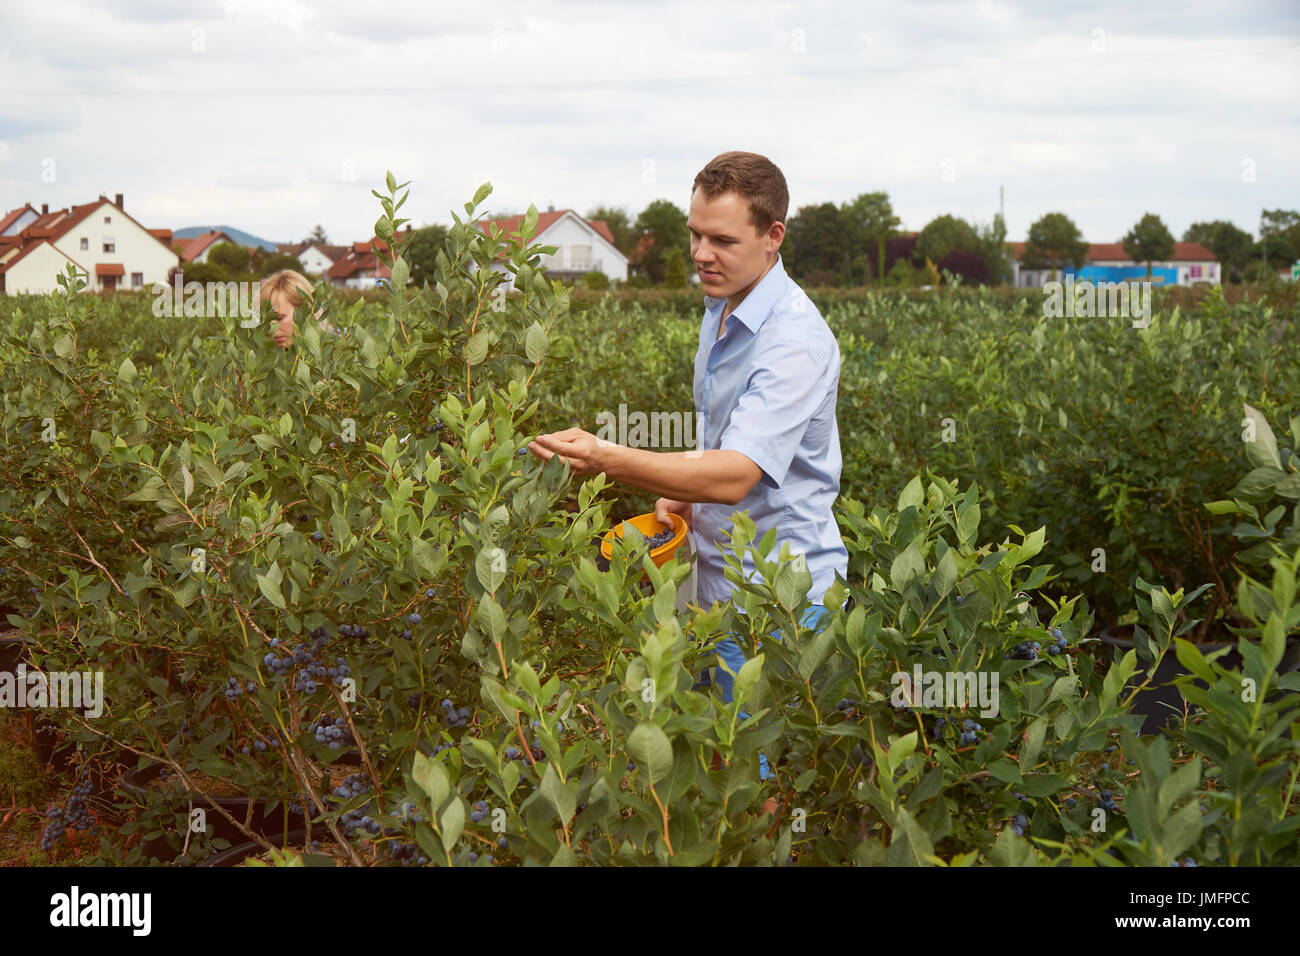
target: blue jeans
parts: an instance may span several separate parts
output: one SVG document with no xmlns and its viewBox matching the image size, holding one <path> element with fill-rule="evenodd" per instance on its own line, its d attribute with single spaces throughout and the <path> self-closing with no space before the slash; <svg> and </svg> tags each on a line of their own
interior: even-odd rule
<svg viewBox="0 0 1300 956">
<path fill-rule="evenodd" d="M 737 642 L 729 638 L 719 643 L 715 649 L 720 660 L 737 675 L 745 662 L 745 658 Z M 725 671 L 721 666 L 713 669 L 712 682 L 716 684 L 722 700 L 729 703 L 733 700 L 734 675 Z M 828 611 L 824 605 L 813 604 L 806 611 L 800 624 L 806 628 L 819 628 Z M 765 755 L 759 754 L 759 779 L 765 779 L 769 773 L 768 763 Z M 699 686 L 707 686 L 710 681 L 709 673 L 705 672 L 704 679 Z M 773 632 L 771 636 L 779 641 L 779 632 Z M 749 715 L 742 711 L 740 717 L 745 720 Z"/>
</svg>

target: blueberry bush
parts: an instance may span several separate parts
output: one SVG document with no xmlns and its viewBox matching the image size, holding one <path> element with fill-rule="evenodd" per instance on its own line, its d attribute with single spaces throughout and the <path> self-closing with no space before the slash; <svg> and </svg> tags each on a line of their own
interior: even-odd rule
<svg viewBox="0 0 1300 956">
<path fill-rule="evenodd" d="M 740 513 L 727 551 L 735 600 L 713 608 L 678 607 L 690 568 L 682 551 L 660 568 L 647 552 L 663 539 L 628 531 L 603 569 L 596 542 L 633 510 L 602 476 L 578 483 L 556 457 L 543 465 L 525 450 L 529 439 L 600 409 L 690 407 L 687 362 L 695 334 L 671 315 L 620 314 L 610 299 L 588 308 L 540 273 L 534 208 L 514 241 L 475 227 L 486 184 L 449 229 L 431 280 L 413 287 L 401 246 L 382 252 L 393 273 L 383 302 L 343 301 L 323 286 L 298 309 L 296 348 L 284 351 L 234 316 L 212 316 L 114 340 L 118 301 L 82 294 L 74 272 L 51 298 L 18 298 L 4 317 L 0 586 L 35 667 L 104 674 L 105 712 L 52 711 L 81 749 L 139 769 L 160 764 L 173 784 L 118 794 L 134 821 L 98 838 L 106 862 L 194 863 L 230 841 L 191 826 L 196 806 L 269 851 L 276 840 L 217 797 L 248 794 L 310 840 L 334 842 L 353 865 L 1081 865 L 1296 862 L 1292 800 L 1297 762 L 1292 678 L 1278 674 L 1277 636 L 1293 632 L 1295 555 L 1272 554 L 1273 583 L 1241 590 L 1235 611 L 1258 625 L 1241 673 L 1227 671 L 1185 639 L 1202 622 L 1190 607 L 1213 582 L 1171 592 L 1138 576 L 1126 599 L 1139 647 L 1106 666 L 1098 658 L 1090 598 L 1045 523 L 1003 523 L 1019 503 L 1045 502 L 1086 465 L 1079 455 L 1043 472 L 1009 442 L 1048 441 L 1045 396 L 1010 388 L 1019 365 L 1048 350 L 1047 332 L 1020 311 L 1020 351 L 983 340 L 923 381 L 904 352 L 886 362 L 846 332 L 845 455 L 866 494 L 847 485 L 836 512 L 850 557 L 847 577 L 815 596 L 807 569 Z M 1166 739 L 1139 740 L 1131 702 L 1171 652 L 1206 684 L 1183 683 L 1193 714 Z M 988 304 L 976 297 L 902 311 L 845 303 L 835 319 L 952 338 Z M 936 406 L 965 402 L 990 420 L 978 457 L 948 457 L 921 448 L 916 430 Z M 734 633 L 748 655 L 728 703 L 702 681 L 718 642 Z M 926 673 L 996 676 L 997 706 L 933 695 Z M 409 191 L 389 175 L 375 235 L 393 243 Z M 1246 678 L 1259 696 L 1241 708 L 1219 700 Z M 800 625 L 812 600 L 830 609 L 819 628 Z M 1002 482 L 995 495 L 972 479 L 985 470 Z M 884 416 L 885 430 L 858 420 L 869 408 Z M 1006 388 L 1019 397 L 998 407 L 987 395 Z M 339 335 L 326 333 L 310 317 L 320 309 Z M 629 381 L 627 355 L 647 356 Z"/>
</svg>

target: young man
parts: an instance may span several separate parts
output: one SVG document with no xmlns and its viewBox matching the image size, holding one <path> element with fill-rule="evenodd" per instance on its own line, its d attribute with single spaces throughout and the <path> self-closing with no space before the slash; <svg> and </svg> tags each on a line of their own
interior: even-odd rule
<svg viewBox="0 0 1300 956">
<path fill-rule="evenodd" d="M 732 591 L 719 545 L 726 542 L 733 512 L 747 510 L 760 538 L 770 527 L 778 530 L 772 557 L 787 540 L 792 554 L 803 554 L 812 577 L 809 596 L 814 605 L 803 623 L 814 626 L 827 611 L 821 603 L 837 572 L 847 578 L 848 555 L 831 509 L 839 491 L 841 456 L 836 415 L 840 357 L 835 337 L 811 301 L 785 273 L 779 253 L 789 201 L 784 175 L 769 159 L 753 153 L 733 151 L 714 157 L 694 179 L 688 222 L 691 250 L 706 296 L 693 382 L 700 444 L 693 452 L 659 453 L 602 442 L 578 427 L 538 437 L 528 448 L 542 460 L 559 453 L 579 477 L 598 473 L 660 495 L 655 511 L 666 526 L 670 510 L 686 518 L 695 537 L 698 600 L 704 608 L 729 599 Z M 729 639 L 719 646 L 719 655 L 735 673 L 745 661 L 738 645 Z M 734 678 L 719 667 L 715 680 L 724 699 L 730 701 Z M 748 556 L 743 564 L 747 578 L 756 573 Z"/>
</svg>

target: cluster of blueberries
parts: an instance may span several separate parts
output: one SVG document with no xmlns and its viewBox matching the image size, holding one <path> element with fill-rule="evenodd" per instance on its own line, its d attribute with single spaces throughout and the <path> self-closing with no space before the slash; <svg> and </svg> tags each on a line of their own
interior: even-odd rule
<svg viewBox="0 0 1300 956">
<path fill-rule="evenodd" d="M 647 538 L 648 546 L 653 550 L 670 542 L 675 536 L 675 532 L 672 528 L 659 532 Z"/>
<path fill-rule="evenodd" d="M 1112 792 L 1108 789 L 1104 789 L 1100 791 L 1101 799 L 1100 806 L 1103 810 L 1110 811 L 1115 811 L 1119 809 L 1117 804 L 1114 802 Z"/>
<path fill-rule="evenodd" d="M 534 761 L 544 760 L 545 754 L 540 741 L 535 738 L 529 746 Z M 505 752 L 505 756 L 507 760 L 522 760 L 525 754 L 518 748 L 514 746 L 509 746 Z M 628 769 L 633 769 L 633 763 L 629 760 Z"/>
<path fill-rule="evenodd" d="M 456 708 L 451 699 L 444 699 L 441 704 L 445 722 L 450 728 L 466 726 L 469 724 L 471 713 L 469 708 L 465 707 Z"/>
<path fill-rule="evenodd" d="M 257 686 L 255 682 L 250 681 L 245 684 L 236 677 L 231 676 L 223 687 L 224 695 L 228 701 L 233 701 L 246 692 L 250 694 L 254 693 Z"/>
<path fill-rule="evenodd" d="M 346 812 L 339 818 L 348 834 L 361 829 L 372 836 L 378 835 L 381 830 L 380 824 L 366 813 L 367 803 Z M 370 792 L 372 787 L 360 774 L 351 774 L 333 791 L 334 795 L 346 801 Z"/>
<path fill-rule="evenodd" d="M 327 715 L 316 720 L 309 728 L 313 732 L 317 742 L 325 745 L 331 750 L 340 750 L 343 744 L 350 744 L 354 743 L 343 717 L 331 718 Z"/>
<path fill-rule="evenodd" d="M 1012 648 L 1011 655 L 1013 659 L 1033 660 L 1038 658 L 1042 648 L 1040 642 L 1020 642 Z M 1048 647 L 1047 652 L 1049 656 L 1057 656 L 1066 650 L 1068 646 L 1068 642 L 1059 628 L 1053 627 L 1049 632 L 1054 639 L 1054 643 Z"/>
<path fill-rule="evenodd" d="M 417 843 L 400 840 L 393 840 L 388 843 L 390 858 L 404 866 L 423 866 L 428 865 L 429 861 L 421 852 Z"/>
<path fill-rule="evenodd" d="M 270 747 L 278 749 L 281 745 L 280 738 L 277 736 L 272 738 L 270 744 L 264 739 L 260 738 L 255 740 L 252 745 L 245 745 L 241 748 L 241 752 L 245 755 L 249 755 L 254 752 L 263 753 Z"/>
<path fill-rule="evenodd" d="M 52 806 L 47 811 L 48 822 L 42 835 L 40 849 L 45 852 L 49 852 L 66 839 L 66 830 L 70 828 L 93 834 L 98 833 L 98 825 L 85 800 L 90 795 L 91 785 L 89 780 L 83 780 L 75 785 L 65 807 Z"/>
<path fill-rule="evenodd" d="M 978 733 L 983 731 L 982 725 L 970 719 L 965 719 L 963 723 L 963 731 L 959 740 L 963 746 L 977 743 L 978 738 Z"/>
<path fill-rule="evenodd" d="M 488 818 L 490 814 L 488 804 L 484 801 L 480 800 L 474 804 L 470 817 L 471 822 L 478 823 Z"/>
<path fill-rule="evenodd" d="M 328 631 L 323 627 L 318 627 L 309 633 L 312 639 L 311 649 L 301 645 L 290 652 L 284 647 L 285 656 L 281 657 L 274 652 L 282 647 L 280 638 L 273 638 L 269 644 L 273 650 L 264 656 L 263 663 L 274 676 L 295 675 L 294 690 L 311 694 L 318 689 L 317 681 L 327 679 L 340 683 L 350 675 L 350 669 L 342 657 L 336 658 L 335 664 L 326 664 L 321 658 L 321 652 L 329 642 Z M 369 636 L 369 632 L 366 628 L 343 623 L 339 628 L 340 635 L 357 638 Z"/>
<path fill-rule="evenodd" d="M 1014 819 L 1011 828 L 1014 833 L 1019 836 L 1023 836 L 1025 831 L 1029 825 L 1028 817 L 1022 812 L 1017 815 Z"/>
</svg>

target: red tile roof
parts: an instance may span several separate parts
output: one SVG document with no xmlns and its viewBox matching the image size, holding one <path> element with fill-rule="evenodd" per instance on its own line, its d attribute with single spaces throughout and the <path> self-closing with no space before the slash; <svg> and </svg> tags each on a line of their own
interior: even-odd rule
<svg viewBox="0 0 1300 956">
<path fill-rule="evenodd" d="M 42 245 L 47 244 L 66 259 L 75 263 L 84 274 L 85 270 L 80 264 L 68 257 L 47 240 L 42 239 L 25 244 L 17 255 L 0 265 L 0 272 L 7 272 L 16 264 Z"/>
<path fill-rule="evenodd" d="M 505 240 L 519 237 L 525 214 L 520 214 L 507 218 L 483 220 L 478 223 L 479 228 L 487 235 L 491 235 L 493 224 L 501 229 Z M 567 213 L 578 214 L 572 210 L 566 209 L 543 212 L 538 214 L 537 227 L 532 241 L 536 242 L 541 235 Z M 591 227 L 613 246 L 614 238 L 610 229 L 604 220 L 586 220 L 579 216 L 577 217 Z M 497 257 L 503 260 L 506 256 L 504 252 Z"/>
<path fill-rule="evenodd" d="M 95 272 L 97 276 L 124 276 L 125 272 L 124 265 L 120 263 L 97 263 L 95 267 Z"/>
<path fill-rule="evenodd" d="M 0 220 L 0 233 L 7 229 L 25 213 L 28 212 L 36 213 L 36 210 L 29 203 L 5 214 Z"/>
<path fill-rule="evenodd" d="M 183 244 L 180 255 L 183 261 L 193 261 L 207 249 L 219 240 L 225 242 L 234 243 L 234 240 L 222 231 L 209 231 L 190 238 L 180 240 Z"/>
<path fill-rule="evenodd" d="M 170 243 L 173 238 L 173 233 L 171 229 L 159 228 L 152 228 L 147 230 L 152 235 L 156 238 L 165 243 Z"/>
<path fill-rule="evenodd" d="M 376 278 L 388 278 L 392 275 L 387 265 L 381 262 L 375 252 L 386 252 L 388 247 L 382 239 L 374 237 L 370 240 L 353 243 L 343 256 L 337 259 L 325 273 L 328 278 L 345 280 L 362 271 L 372 271 Z M 397 241 L 399 246 L 408 241 L 413 231 L 410 227 L 398 234 Z"/>
<path fill-rule="evenodd" d="M 148 230 L 113 202 L 101 195 L 98 200 L 74 206 L 69 209 L 56 210 L 39 216 L 19 233 L 20 245 L 25 247 L 30 243 L 39 244 L 39 242 L 57 240 L 89 217 L 106 204 L 139 228 L 149 233 L 171 252 L 171 248 L 157 233 L 164 230 Z"/>
<path fill-rule="evenodd" d="M 1168 261 L 1188 261 L 1217 262 L 1215 255 L 1200 243 L 1188 242 L 1176 242 L 1174 252 Z M 1133 261 L 1123 249 L 1122 243 L 1109 243 L 1097 244 L 1089 244 L 1087 262 L 1104 261 Z M 1023 257 L 1027 243 L 1021 242 L 1006 242 L 1007 247 L 1011 250 L 1015 258 L 1019 259 Z"/>
</svg>

